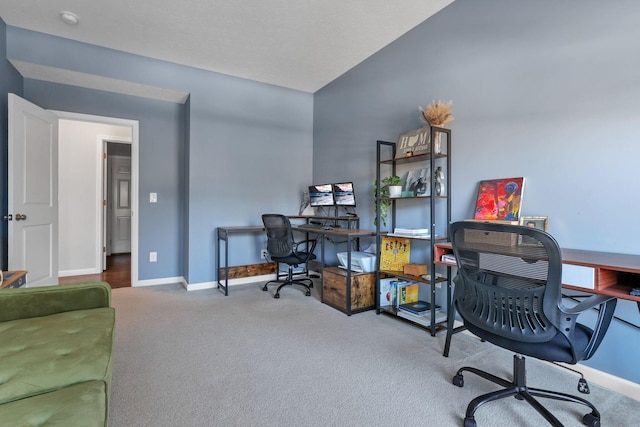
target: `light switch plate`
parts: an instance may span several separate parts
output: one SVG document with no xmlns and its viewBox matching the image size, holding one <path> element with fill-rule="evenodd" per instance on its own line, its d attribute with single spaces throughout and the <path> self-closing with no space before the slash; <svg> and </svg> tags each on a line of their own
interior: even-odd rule
<svg viewBox="0 0 640 427">
<path fill-rule="evenodd" d="M 157 203 L 157 193 L 153 192 L 151 192 L 149 196 L 149 199 L 150 203 Z"/>
</svg>

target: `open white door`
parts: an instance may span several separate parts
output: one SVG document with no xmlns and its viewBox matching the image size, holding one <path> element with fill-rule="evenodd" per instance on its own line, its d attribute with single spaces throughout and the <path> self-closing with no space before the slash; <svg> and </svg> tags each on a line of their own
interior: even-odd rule
<svg viewBox="0 0 640 427">
<path fill-rule="evenodd" d="M 10 270 L 27 270 L 27 287 L 58 285 L 58 116 L 13 94 L 9 94 L 8 103 L 8 213 L 10 219 L 8 229 L 8 264 Z"/>
</svg>

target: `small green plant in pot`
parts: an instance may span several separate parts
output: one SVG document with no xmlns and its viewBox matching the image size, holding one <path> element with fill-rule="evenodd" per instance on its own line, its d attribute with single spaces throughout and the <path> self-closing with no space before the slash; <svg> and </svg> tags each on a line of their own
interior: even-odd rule
<svg viewBox="0 0 640 427">
<path fill-rule="evenodd" d="M 382 179 L 381 184 L 379 189 L 380 193 L 380 218 L 384 227 L 388 224 L 386 222 L 388 214 L 388 208 L 392 205 L 392 200 L 388 199 L 391 197 L 390 187 L 402 186 L 402 179 L 398 176 L 390 176 Z M 374 200 L 377 204 L 377 198 L 378 188 L 377 181 L 373 181 L 373 190 Z M 377 225 L 377 217 L 374 215 L 374 225 Z"/>
</svg>

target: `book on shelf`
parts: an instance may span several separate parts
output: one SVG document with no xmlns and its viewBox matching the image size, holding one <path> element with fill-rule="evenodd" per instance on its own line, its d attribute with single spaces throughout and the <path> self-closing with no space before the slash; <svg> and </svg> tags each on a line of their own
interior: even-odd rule
<svg viewBox="0 0 640 427">
<path fill-rule="evenodd" d="M 416 315 L 412 313 L 405 310 L 398 310 L 397 315 L 410 321 L 421 325 L 427 327 L 431 327 L 431 312 L 429 311 L 422 315 Z M 435 323 L 441 323 L 447 321 L 447 314 L 438 309 L 435 314 Z"/>
<path fill-rule="evenodd" d="M 410 262 L 411 240 L 406 238 L 384 236 L 386 237 L 383 237 L 380 251 L 380 267 L 382 270 L 403 271 L 403 266 Z"/>
<path fill-rule="evenodd" d="M 418 301 L 401 304 L 399 305 L 399 309 L 402 310 L 407 311 L 415 315 L 422 315 L 430 313 L 431 307 L 431 303 L 419 300 Z M 437 311 L 440 307 L 436 305 Z"/>
<path fill-rule="evenodd" d="M 421 237 L 430 235 L 430 229 L 426 228 L 406 228 L 396 227 L 393 234 L 409 236 L 421 236 Z"/>
<path fill-rule="evenodd" d="M 415 283 L 407 282 L 409 283 L 403 283 L 398 286 L 397 294 L 397 306 L 399 307 L 406 304 L 411 303 L 418 301 L 419 285 Z"/>
<path fill-rule="evenodd" d="M 392 307 L 398 307 L 399 295 L 399 290 L 405 285 L 410 283 L 403 279 L 396 278 L 389 281 L 388 286 L 388 292 L 386 298 L 388 301 L 388 305 Z"/>
</svg>

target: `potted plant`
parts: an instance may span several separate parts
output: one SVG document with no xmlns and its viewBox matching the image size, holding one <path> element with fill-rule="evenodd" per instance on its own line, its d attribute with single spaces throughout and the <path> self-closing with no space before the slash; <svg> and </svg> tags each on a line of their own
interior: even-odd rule
<svg viewBox="0 0 640 427">
<path fill-rule="evenodd" d="M 377 204 L 377 195 L 380 190 L 380 218 L 383 224 L 386 228 L 386 221 L 388 213 L 388 209 L 392 203 L 391 197 L 397 197 L 401 196 L 402 184 L 402 179 L 398 176 L 397 175 L 386 177 L 381 180 L 381 184 L 379 189 L 376 181 L 373 182 L 374 192 L 373 190 L 374 199 Z M 377 225 L 377 217 L 374 217 L 374 225 Z M 393 190 L 393 196 L 392 195 L 392 187 L 396 187 Z"/>
</svg>

